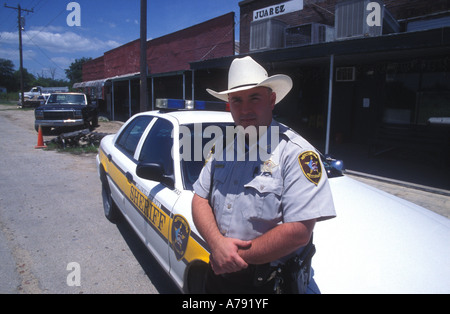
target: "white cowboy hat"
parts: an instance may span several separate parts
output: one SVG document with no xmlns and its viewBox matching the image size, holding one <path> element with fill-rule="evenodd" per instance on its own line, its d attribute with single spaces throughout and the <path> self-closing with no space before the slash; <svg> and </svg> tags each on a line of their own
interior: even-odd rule
<svg viewBox="0 0 450 314">
<path fill-rule="evenodd" d="M 228 101 L 228 94 L 261 86 L 270 88 L 274 92 L 276 93 L 276 98 L 275 105 L 286 96 L 293 86 L 292 80 L 288 75 L 279 74 L 268 77 L 267 71 L 259 64 L 250 57 L 246 57 L 234 59 L 230 67 L 228 77 L 228 90 L 220 92 L 217 92 L 210 89 L 206 89 L 208 93 L 224 101 Z"/>
</svg>

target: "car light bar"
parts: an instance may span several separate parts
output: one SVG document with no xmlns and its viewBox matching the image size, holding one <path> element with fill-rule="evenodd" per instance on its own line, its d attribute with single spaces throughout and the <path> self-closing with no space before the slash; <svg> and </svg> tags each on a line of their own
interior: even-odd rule
<svg viewBox="0 0 450 314">
<path fill-rule="evenodd" d="M 191 100 L 171 99 L 156 99 L 155 107 L 159 109 L 166 110 L 201 110 L 224 111 L 229 111 L 229 104 L 224 102 L 212 101 Z"/>
</svg>

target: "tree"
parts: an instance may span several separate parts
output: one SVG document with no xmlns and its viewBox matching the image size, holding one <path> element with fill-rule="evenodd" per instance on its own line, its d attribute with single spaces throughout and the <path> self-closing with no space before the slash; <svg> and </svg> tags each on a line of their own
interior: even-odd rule
<svg viewBox="0 0 450 314">
<path fill-rule="evenodd" d="M 72 85 L 77 82 L 82 82 L 82 64 L 86 62 L 91 60 L 93 59 L 89 57 L 89 58 L 84 57 L 80 59 L 74 59 L 76 60 L 70 64 L 69 69 L 64 70 L 67 77 Z"/>
<path fill-rule="evenodd" d="M 55 78 L 56 71 L 56 67 L 50 67 L 49 70 L 51 77 L 52 80 L 56 79 Z"/>
<path fill-rule="evenodd" d="M 58 86 L 69 86 L 70 84 L 68 81 L 64 80 L 57 80 L 47 77 L 39 76 L 38 74 L 38 76 L 32 83 L 33 86 L 53 87 Z"/>
<path fill-rule="evenodd" d="M 30 88 L 34 86 L 33 83 L 36 79 L 36 77 L 32 74 L 28 72 L 26 68 L 24 68 L 23 71 L 24 90 L 26 93 Z M 14 82 L 15 86 L 13 89 L 13 90 L 18 91 L 20 91 L 20 70 L 18 70 L 14 72 Z"/>
<path fill-rule="evenodd" d="M 14 73 L 14 65 L 12 61 L 7 59 L 0 58 L 0 86 L 5 87 L 10 91 L 11 91 L 15 90 Z"/>
</svg>

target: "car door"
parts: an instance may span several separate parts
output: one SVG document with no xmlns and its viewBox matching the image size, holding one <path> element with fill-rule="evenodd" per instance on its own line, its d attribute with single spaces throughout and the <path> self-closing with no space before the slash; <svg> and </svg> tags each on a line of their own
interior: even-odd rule
<svg viewBox="0 0 450 314">
<path fill-rule="evenodd" d="M 109 174 L 113 184 L 110 184 L 112 197 L 121 210 L 124 216 L 139 236 L 142 238 L 145 233 L 145 224 L 143 220 L 136 210 L 130 205 L 134 200 L 132 197 L 135 186 L 133 175 L 138 161 L 134 158 L 138 144 L 153 118 L 154 117 L 143 115 L 135 118 L 125 126 L 124 130 L 119 135 L 115 143 L 114 151 L 112 151 L 108 158 L 114 167 L 110 167 Z"/>
<path fill-rule="evenodd" d="M 147 246 L 152 252 L 155 257 L 166 270 L 170 270 L 169 255 L 170 240 L 172 217 L 172 209 L 179 196 L 179 194 L 175 188 L 169 184 L 141 178 L 139 178 L 134 171 L 133 176 L 135 183 L 136 190 L 134 191 L 132 207 L 139 208 L 140 213 L 146 222 L 145 231 L 145 242 Z M 174 176 L 174 163 L 171 152 L 173 144 L 172 134 L 174 127 L 170 121 L 159 116 L 151 127 L 136 156 L 139 162 L 144 163 L 155 163 L 160 164 L 163 168 L 166 176 Z"/>
</svg>

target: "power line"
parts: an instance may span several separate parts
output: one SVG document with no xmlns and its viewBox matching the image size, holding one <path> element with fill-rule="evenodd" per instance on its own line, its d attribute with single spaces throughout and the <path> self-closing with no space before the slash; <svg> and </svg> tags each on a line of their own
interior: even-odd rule
<svg viewBox="0 0 450 314">
<path fill-rule="evenodd" d="M 63 69 L 50 58 L 30 37 L 26 31 L 25 33 L 26 35 L 32 44 L 39 49 L 44 56 L 49 60 L 58 68 L 64 72 L 65 70 Z"/>
<path fill-rule="evenodd" d="M 22 19 L 21 15 L 22 11 L 33 13 L 33 9 L 30 10 L 21 8 L 20 4 L 16 7 L 7 6 L 6 4 L 3 5 L 7 8 L 17 10 L 18 14 L 18 19 L 19 37 L 19 41 L 20 61 L 20 76 L 21 96 L 21 102 L 23 105 L 24 101 L 24 88 L 23 75 L 24 77 L 23 70 L 23 64 L 22 43 Z"/>
<path fill-rule="evenodd" d="M 35 38 L 38 35 L 48 26 L 66 10 L 64 7 L 63 10 L 60 11 L 55 17 L 38 31 L 37 32 L 31 39 Z"/>
<path fill-rule="evenodd" d="M 236 27 L 239 26 L 239 25 L 246 16 L 243 16 L 242 18 L 238 20 L 238 22 L 233 25 L 233 27 L 222 37 L 224 38 L 219 39 L 217 44 L 216 44 L 204 55 L 200 59 L 200 60 L 204 60 L 214 49 L 216 49 L 219 44 L 223 43 L 223 40 L 227 37 L 229 36 L 232 31 L 235 31 Z M 238 17 L 235 17 L 235 21 L 237 18 Z"/>
</svg>

